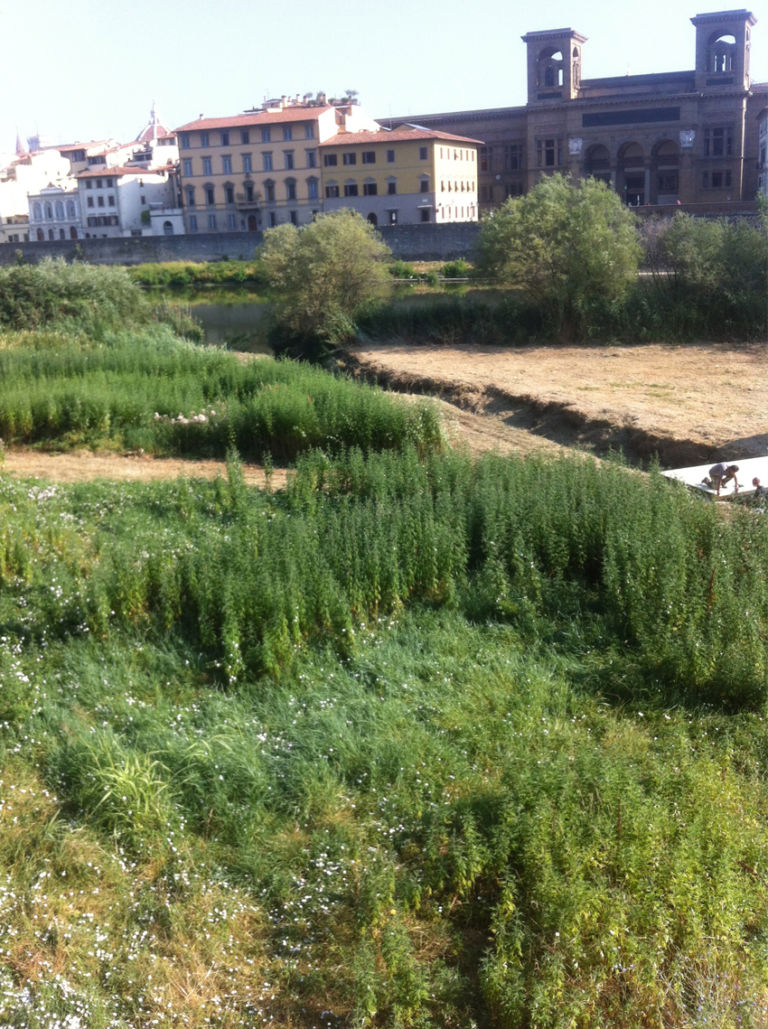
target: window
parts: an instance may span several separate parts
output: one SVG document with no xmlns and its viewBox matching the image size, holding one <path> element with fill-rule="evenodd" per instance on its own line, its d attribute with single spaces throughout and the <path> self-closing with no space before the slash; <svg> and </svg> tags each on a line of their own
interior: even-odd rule
<svg viewBox="0 0 768 1029">
<path fill-rule="evenodd" d="M 250 143 L 250 134 L 248 129 L 242 129 L 240 133 L 241 144 L 245 144 L 246 145 Z"/>
<path fill-rule="evenodd" d="M 115 207 L 115 196 L 111 194 L 107 198 L 108 206 Z M 142 195 L 141 199 L 141 203 L 145 205 L 145 199 Z"/>
<path fill-rule="evenodd" d="M 386 152 L 386 159 L 388 163 L 395 163 L 395 149 L 388 149 Z"/>
<path fill-rule="evenodd" d="M 343 154 L 343 165 L 347 166 L 351 166 L 356 165 L 357 161 L 357 156 L 355 152 L 347 152 Z"/>
<path fill-rule="evenodd" d="M 336 167 L 338 162 L 337 159 L 337 154 L 324 154 L 324 167 Z"/>
<path fill-rule="evenodd" d="M 562 148 L 560 139 L 548 138 L 546 139 L 539 139 L 536 141 L 537 153 L 537 162 L 539 167 L 553 167 L 560 166 L 562 162 Z"/>
<path fill-rule="evenodd" d="M 200 133 L 200 143 L 201 147 L 207 147 L 210 145 L 209 140 L 209 133 L 206 131 Z"/>
<path fill-rule="evenodd" d="M 348 197 L 357 196 L 358 194 L 358 187 L 357 183 L 349 182 L 344 185 L 344 196 Z"/>
<path fill-rule="evenodd" d="M 318 179 L 314 177 L 310 177 L 307 181 L 308 199 L 313 200 L 319 198 L 319 186 Z"/>
<path fill-rule="evenodd" d="M 429 180 L 423 177 L 420 181 L 420 193 L 427 193 L 430 191 L 430 187 Z"/>
<path fill-rule="evenodd" d="M 387 212 L 388 218 L 388 223 L 391 225 L 397 225 L 397 214 L 398 214 L 397 210 L 391 210 Z"/>
<path fill-rule="evenodd" d="M 306 125 L 305 130 L 305 139 L 314 139 L 315 137 L 314 124 L 310 124 Z"/>
<path fill-rule="evenodd" d="M 425 146 L 421 146 L 419 149 L 419 160 L 428 160 L 428 148 Z"/>
<path fill-rule="evenodd" d="M 677 170 L 669 170 L 659 171 L 657 175 L 657 191 L 661 194 L 676 194 L 678 190 L 678 174 Z"/>
<path fill-rule="evenodd" d="M 195 199 L 195 188 L 192 186 L 188 186 L 185 188 L 186 198 L 186 203 L 188 207 L 194 207 L 196 202 Z"/>
<path fill-rule="evenodd" d="M 232 159 L 231 155 L 222 155 L 222 170 L 223 174 L 232 174 Z"/>
<path fill-rule="evenodd" d="M 216 230 L 217 225 L 216 220 L 216 215 L 212 213 L 208 215 L 208 226 L 209 230 Z"/>
<path fill-rule="evenodd" d="M 211 157 L 202 157 L 202 174 L 209 177 L 212 173 L 212 162 Z"/>
<path fill-rule="evenodd" d="M 306 168 L 317 168 L 317 154 L 314 149 L 310 149 L 305 151 L 306 159 Z"/>
<path fill-rule="evenodd" d="M 214 189 L 213 185 L 208 184 L 204 186 L 205 201 L 207 206 L 214 206 L 215 204 Z"/>
<path fill-rule="evenodd" d="M 390 178 L 387 183 L 387 191 L 388 195 L 397 195 L 397 187 L 396 180 Z"/>
<path fill-rule="evenodd" d="M 196 232 L 198 228 L 198 224 L 196 215 L 189 215 L 189 225 L 190 231 Z"/>
<path fill-rule="evenodd" d="M 338 198 L 340 195 L 339 188 L 338 184 L 332 182 L 325 185 L 325 194 L 326 198 Z"/>
<path fill-rule="evenodd" d="M 67 204 L 67 215 L 70 220 L 76 218 L 76 209 L 74 201 L 68 199 Z"/>
<path fill-rule="evenodd" d="M 110 177 L 106 179 L 106 186 L 110 188 L 112 188 L 114 184 L 114 179 Z"/>
<path fill-rule="evenodd" d="M 265 203 L 275 203 L 275 185 L 273 180 L 266 180 L 264 184 L 265 194 Z"/>
<path fill-rule="evenodd" d="M 296 210 L 290 210 L 290 222 L 294 225 L 298 225 L 298 215 Z"/>
<path fill-rule="evenodd" d="M 263 171 L 273 171 L 273 156 L 272 152 L 262 152 Z"/>
<path fill-rule="evenodd" d="M 291 141 L 293 137 L 292 132 L 292 126 L 286 124 L 283 128 L 283 141 Z"/>
<path fill-rule="evenodd" d="M 243 172 L 245 174 L 251 174 L 252 170 L 252 154 L 242 154 Z"/>
<path fill-rule="evenodd" d="M 224 187 L 225 195 L 225 202 L 228 206 L 234 204 L 234 187 L 231 183 L 227 183 Z"/>
<path fill-rule="evenodd" d="M 420 208 L 420 218 L 421 222 L 430 222 L 430 212 L 429 208 Z"/>
<path fill-rule="evenodd" d="M 287 179 L 285 183 L 286 189 L 286 199 L 289 201 L 294 201 L 297 199 L 296 190 L 296 181 L 293 179 Z"/>
<path fill-rule="evenodd" d="M 284 168 L 287 170 L 292 170 L 294 167 L 294 151 L 283 151 L 284 159 Z"/>
<path fill-rule="evenodd" d="M 103 181 L 101 178 L 97 178 L 96 181 L 96 188 L 100 188 L 99 189 L 103 187 Z"/>
<path fill-rule="evenodd" d="M 248 181 L 244 184 L 245 192 L 245 199 L 248 203 L 252 203 L 254 200 L 254 187 L 253 182 Z"/>
<path fill-rule="evenodd" d="M 269 216 L 270 227 L 274 227 L 278 224 L 276 212 L 272 211 Z"/>
<path fill-rule="evenodd" d="M 261 143 L 267 143 L 271 141 L 271 128 L 268 126 L 263 126 L 261 129 Z"/>
<path fill-rule="evenodd" d="M 190 138 L 188 133 L 184 132 L 179 134 L 180 149 L 190 149 Z"/>
<path fill-rule="evenodd" d="M 377 183 L 372 181 L 363 183 L 363 195 L 369 196 L 373 196 L 377 195 Z"/>
<path fill-rule="evenodd" d="M 725 188 L 730 188 L 732 183 L 731 170 L 717 170 L 703 173 L 703 186 L 706 188 L 720 189 Z"/>
<path fill-rule="evenodd" d="M 519 143 L 503 146 L 503 152 L 504 170 L 511 171 L 517 171 L 521 169 L 523 165 L 523 146 Z"/>
<path fill-rule="evenodd" d="M 90 190 L 91 189 L 93 188 L 93 184 L 91 180 L 87 180 L 86 183 L 86 189 Z"/>
<path fill-rule="evenodd" d="M 101 195 L 97 197 L 97 207 L 104 207 L 104 197 Z M 50 207 L 48 204 L 46 207 L 46 213 L 48 217 L 53 216 L 49 213 L 50 211 Z"/>
<path fill-rule="evenodd" d="M 182 162 L 182 168 L 184 176 L 188 177 L 192 177 L 192 160 L 189 158 L 184 158 Z"/>
<path fill-rule="evenodd" d="M 87 207 L 92 208 L 94 205 L 94 199 L 92 196 L 88 196 L 86 201 Z"/>
<path fill-rule="evenodd" d="M 705 129 L 704 138 L 704 152 L 706 157 L 722 157 L 731 156 L 733 148 L 732 128 L 729 126 L 725 127 L 713 127 Z"/>
<path fill-rule="evenodd" d="M 236 230 L 236 215 L 233 213 L 229 213 L 227 217 L 227 226 L 229 230 Z"/>
<path fill-rule="evenodd" d="M 229 131 L 221 131 L 221 146 L 229 146 L 230 142 L 230 136 Z"/>
<path fill-rule="evenodd" d="M 376 155 L 375 151 L 364 151 L 362 154 L 362 164 L 376 164 Z"/>
</svg>

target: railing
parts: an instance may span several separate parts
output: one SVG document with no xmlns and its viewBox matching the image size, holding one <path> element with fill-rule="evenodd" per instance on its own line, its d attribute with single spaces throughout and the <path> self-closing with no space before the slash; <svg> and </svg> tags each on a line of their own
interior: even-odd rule
<svg viewBox="0 0 768 1029">
<path fill-rule="evenodd" d="M 254 193 L 249 197 L 243 193 L 236 193 L 236 206 L 240 209 L 257 209 L 261 207 L 261 195 L 258 193 Z"/>
</svg>

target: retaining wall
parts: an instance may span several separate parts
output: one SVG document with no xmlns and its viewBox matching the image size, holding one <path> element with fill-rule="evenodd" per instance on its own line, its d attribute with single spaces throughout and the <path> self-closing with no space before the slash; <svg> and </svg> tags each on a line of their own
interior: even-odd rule
<svg viewBox="0 0 768 1029">
<path fill-rule="evenodd" d="M 222 233 L 71 240 L 0 244 L 0 265 L 15 264 L 21 259 L 27 263 L 36 263 L 45 258 L 62 258 L 68 262 L 82 260 L 92 264 L 110 264 L 129 265 L 180 260 L 203 262 L 225 259 L 251 259 L 264 238 L 262 232 L 248 233 Z M 395 258 L 403 260 L 449 260 L 467 256 L 473 247 L 479 228 L 477 222 L 457 225 L 409 225 L 380 227 L 379 232 L 392 251 Z"/>
</svg>

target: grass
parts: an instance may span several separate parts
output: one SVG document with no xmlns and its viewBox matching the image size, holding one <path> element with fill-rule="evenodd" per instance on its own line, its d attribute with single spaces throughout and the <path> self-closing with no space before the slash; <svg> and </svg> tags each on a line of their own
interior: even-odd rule
<svg viewBox="0 0 768 1029">
<path fill-rule="evenodd" d="M 285 1029 L 527 1027 L 535 1029 L 762 1027 L 768 1019 L 768 835 L 765 831 L 768 523 L 749 509 L 727 519 L 660 477 L 581 459 L 549 462 L 442 454 L 406 432 L 401 446 L 308 448 L 285 492 L 262 494 L 245 486 L 235 456 L 219 482 L 58 485 L 0 477 L 0 1024 L 18 1027 L 279 1026 Z M 107 395 L 153 396 L 241 397 L 255 374 L 261 390 L 344 411 L 356 440 L 376 439 L 380 396 L 364 389 L 344 403 L 310 370 L 273 361 L 246 368 L 133 324 L 123 338 L 105 321 L 99 340 L 83 345 L 82 330 L 58 321 L 33 336 L 5 334 L 7 392 L 82 380 L 90 405 Z"/>
</svg>

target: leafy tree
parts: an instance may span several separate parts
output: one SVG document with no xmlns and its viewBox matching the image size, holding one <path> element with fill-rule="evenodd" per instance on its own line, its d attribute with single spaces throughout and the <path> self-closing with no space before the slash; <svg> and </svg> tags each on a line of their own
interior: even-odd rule
<svg viewBox="0 0 768 1029">
<path fill-rule="evenodd" d="M 559 174 L 541 180 L 526 196 L 509 200 L 482 224 L 478 245 L 478 271 L 503 283 L 519 287 L 546 315 L 554 332 L 566 336 L 584 336 L 605 311 L 620 304 L 636 277 L 641 250 L 634 216 L 615 193 L 595 179 L 570 181 Z"/>
<path fill-rule="evenodd" d="M 369 222 L 356 212 L 343 209 L 337 212 L 320 216 L 311 224 L 299 228 L 289 223 L 266 231 L 264 244 L 259 256 L 259 264 L 271 288 L 276 310 L 278 348 L 304 354 L 316 353 L 353 335 L 356 330 L 355 319 L 391 292 L 391 279 L 386 264 L 392 254 Z"/>
</svg>

